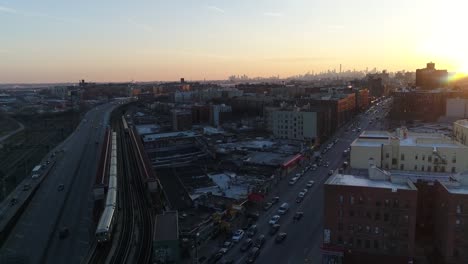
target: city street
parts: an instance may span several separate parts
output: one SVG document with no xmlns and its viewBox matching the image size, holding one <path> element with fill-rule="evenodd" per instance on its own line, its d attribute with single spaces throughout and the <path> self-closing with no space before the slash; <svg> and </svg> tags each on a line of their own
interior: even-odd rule
<svg viewBox="0 0 468 264">
<path fill-rule="evenodd" d="M 359 127 L 363 130 L 379 130 L 384 128 L 382 123 L 387 112 L 381 110 L 388 102 L 382 103 L 367 114 L 362 114 L 356 117 L 355 122 L 361 123 L 353 128 L 345 126 L 340 129 L 332 139 L 338 138 L 338 141 L 326 154 L 322 155 L 324 162 L 329 162 L 329 167 L 320 167 L 315 171 L 309 170 L 292 186 L 288 185 L 288 179 L 283 179 L 276 190 L 271 193 L 270 197 L 279 196 L 281 200 L 263 214 L 257 221 L 258 231 L 254 240 L 261 234 L 265 234 L 266 240 L 255 263 L 267 264 L 272 263 L 321 263 L 321 253 L 320 249 L 322 241 L 323 219 L 323 184 L 328 177 L 328 170 L 335 170 L 341 167 L 346 158 L 342 154 L 361 133 L 353 130 Z M 269 221 L 273 215 L 277 214 L 278 207 L 286 201 L 290 206 L 289 211 L 279 219 L 281 227 L 277 233 L 286 232 L 288 237 L 280 244 L 276 244 L 274 240 L 275 236 L 269 235 L 270 227 Z M 250 253 L 241 253 L 240 246 L 245 238 L 231 249 L 222 259 L 229 260 L 234 260 L 234 263 L 245 263 Z M 295 203 L 299 192 L 303 190 L 310 179 L 316 183 L 311 187 L 301 203 Z M 304 212 L 303 218 L 295 222 L 293 217 L 296 211 Z M 322 149 L 326 147 L 329 142 L 322 144 Z M 372 114 L 375 110 L 379 110 L 376 114 Z M 348 132 L 344 131 L 348 128 Z"/>
</svg>

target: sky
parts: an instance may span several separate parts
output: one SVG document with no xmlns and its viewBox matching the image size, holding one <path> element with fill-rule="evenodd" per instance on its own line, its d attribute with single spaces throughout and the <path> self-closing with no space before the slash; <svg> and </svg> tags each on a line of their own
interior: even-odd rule
<svg viewBox="0 0 468 264">
<path fill-rule="evenodd" d="M 131 1 L 115 0 L 0 0 L 0 83 L 69 82 L 76 82 L 80 79 L 102 82 L 107 81 L 171 81 L 183 77 L 187 80 L 224 79 L 231 75 L 266 76 L 286 76 L 337 69 L 341 63 L 344 70 L 385 69 L 392 71 L 421 69 L 430 61 L 436 62 L 436 67 L 454 72 L 468 72 L 468 41 L 466 13 L 468 0 L 398 0 L 386 1 L 364 0 L 210 0 L 135 0 Z"/>
</svg>

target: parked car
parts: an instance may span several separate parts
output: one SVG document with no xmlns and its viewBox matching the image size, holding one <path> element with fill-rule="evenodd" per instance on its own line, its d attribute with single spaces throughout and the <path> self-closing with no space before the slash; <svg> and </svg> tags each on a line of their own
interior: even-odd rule
<svg viewBox="0 0 468 264">
<path fill-rule="evenodd" d="M 302 218 L 304 213 L 301 211 L 297 211 L 299 212 L 296 212 L 293 218 L 293 220 L 298 221 Z"/>
<path fill-rule="evenodd" d="M 283 203 L 278 210 L 278 213 L 281 215 L 285 214 L 288 210 L 289 208 L 289 204 L 287 203 Z"/>
<path fill-rule="evenodd" d="M 280 217 L 279 215 L 275 215 L 270 219 L 269 224 L 273 225 L 277 224 L 280 218 Z"/>
<path fill-rule="evenodd" d="M 236 243 L 240 241 L 244 236 L 245 233 L 244 232 L 242 229 L 238 229 L 240 230 L 237 230 L 234 234 L 232 238 L 232 241 Z"/>
<path fill-rule="evenodd" d="M 260 249 L 256 247 L 254 247 L 250 252 L 246 261 L 246 263 L 254 263 L 260 252 Z"/>
<path fill-rule="evenodd" d="M 304 192 L 299 192 L 298 197 L 299 198 L 304 198 L 305 194 Z"/>
<path fill-rule="evenodd" d="M 267 202 L 264 206 L 265 207 L 263 207 L 265 211 L 266 211 L 271 208 L 273 204 L 271 202 Z"/>
<path fill-rule="evenodd" d="M 275 197 L 273 197 L 271 203 L 274 204 L 278 203 L 280 198 L 277 196 Z"/>
<path fill-rule="evenodd" d="M 289 184 L 289 185 L 293 185 L 297 182 L 299 178 L 298 177 L 294 177 L 290 179 Z"/>
<path fill-rule="evenodd" d="M 258 236 L 255 242 L 255 246 L 259 248 L 261 248 L 265 242 L 265 235 L 262 234 Z"/>
<path fill-rule="evenodd" d="M 328 175 L 329 176 L 333 175 L 334 171 L 333 170 L 329 170 Z"/>
<path fill-rule="evenodd" d="M 64 184 L 59 184 L 58 187 L 58 191 L 60 191 L 64 190 Z"/>
<path fill-rule="evenodd" d="M 286 239 L 287 235 L 287 233 L 283 232 L 281 233 L 279 233 L 275 239 L 276 244 L 277 243 L 281 243 Z"/>
<path fill-rule="evenodd" d="M 307 188 L 311 188 L 314 184 L 314 182 L 315 181 L 312 180 L 308 181 L 308 183 L 306 185 Z"/>
<path fill-rule="evenodd" d="M 232 248 L 233 244 L 232 242 L 228 241 L 224 242 L 224 243 L 222 247 L 219 251 L 219 253 L 225 254 Z"/>
<path fill-rule="evenodd" d="M 301 203 L 303 201 L 303 197 L 297 197 L 296 199 L 296 203 Z"/>
<path fill-rule="evenodd" d="M 275 224 L 271 226 L 269 233 L 270 235 L 274 235 L 280 228 L 280 225 L 279 224 Z"/>
<path fill-rule="evenodd" d="M 253 244 L 253 240 L 249 238 L 245 240 L 240 248 L 240 251 L 243 252 L 247 251 Z"/>
<path fill-rule="evenodd" d="M 258 230 L 257 225 L 253 225 L 247 230 L 246 234 L 247 232 L 247 235 L 249 238 L 254 236 L 257 232 Z"/>
</svg>

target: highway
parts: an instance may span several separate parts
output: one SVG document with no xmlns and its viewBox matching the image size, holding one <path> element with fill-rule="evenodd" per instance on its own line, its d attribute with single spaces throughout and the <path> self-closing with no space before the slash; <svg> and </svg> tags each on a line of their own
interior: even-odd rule
<svg viewBox="0 0 468 264">
<path fill-rule="evenodd" d="M 118 104 L 109 103 L 97 107 L 89 111 L 75 131 L 63 142 L 57 147 L 56 166 L 42 183 L 25 211 L 18 220 L 14 228 L 0 250 L 0 263 L 79 263 L 86 254 L 93 235 L 91 215 L 93 203 L 92 196 L 92 188 L 95 178 L 100 147 L 111 112 Z M 69 229 L 69 236 L 60 240 L 58 231 L 65 227 Z M 57 186 L 64 184 L 64 189 L 60 191 Z"/>
<path fill-rule="evenodd" d="M 328 170 L 340 168 L 345 160 L 343 152 L 361 134 L 355 128 L 359 127 L 363 130 L 380 130 L 384 128 L 381 122 L 385 119 L 386 111 L 379 110 L 390 103 L 389 99 L 386 103 L 381 104 L 368 114 L 360 114 L 352 121 L 361 123 L 345 132 L 348 126 L 342 128 L 331 138 L 339 140 L 326 154 L 322 155 L 324 162 L 329 161 L 329 167 L 320 167 L 315 171 L 309 170 L 292 186 L 288 186 L 289 179 L 283 179 L 276 190 L 269 197 L 280 196 L 280 201 L 260 216 L 257 222 L 258 230 L 254 240 L 261 234 L 265 234 L 266 240 L 255 262 L 260 264 L 281 263 L 289 263 L 293 264 L 304 263 L 318 263 L 322 262 L 320 248 L 322 243 L 324 199 L 323 184 L 328 177 Z M 274 240 L 275 236 L 269 235 L 270 227 L 269 221 L 273 215 L 277 215 L 277 209 L 284 202 L 289 203 L 290 207 L 288 212 L 280 218 L 279 222 L 281 226 L 278 232 L 287 232 L 287 238 L 280 244 L 276 244 Z M 249 254 L 240 252 L 241 241 L 224 256 L 222 260 L 234 260 L 234 263 L 245 263 Z M 302 202 L 296 203 L 297 194 L 305 188 L 309 180 L 315 181 Z M 294 222 L 293 217 L 296 211 L 304 211 L 304 216 L 298 221 Z M 321 146 L 326 148 L 328 141 Z M 378 109 L 378 113 L 372 113 Z M 369 123 L 370 119 L 374 122 Z"/>
</svg>

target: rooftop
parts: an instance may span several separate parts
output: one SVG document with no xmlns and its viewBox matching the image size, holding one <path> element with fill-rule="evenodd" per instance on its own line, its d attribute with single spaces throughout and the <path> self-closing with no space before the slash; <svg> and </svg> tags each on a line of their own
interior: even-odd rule
<svg viewBox="0 0 468 264">
<path fill-rule="evenodd" d="M 164 213 L 157 215 L 155 222 L 153 240 L 156 241 L 165 241 L 176 240 L 179 238 L 178 233 L 179 235 L 178 224 L 178 215 L 177 211 L 168 211 Z"/>
<path fill-rule="evenodd" d="M 348 175 L 340 174 L 331 175 L 328 179 L 325 184 L 330 185 L 356 186 L 358 187 L 381 188 L 388 189 L 393 191 L 400 190 L 416 190 L 416 188 L 411 184 L 407 182 L 393 182 L 389 180 L 372 180 L 367 177 L 361 176 Z"/>
<path fill-rule="evenodd" d="M 458 120 L 454 122 L 456 124 L 464 127 L 468 127 L 468 119 L 461 119 L 463 120 Z"/>
<path fill-rule="evenodd" d="M 151 134 L 154 133 L 159 132 L 160 128 L 160 126 L 153 124 L 147 124 L 143 125 L 136 125 L 135 127 L 139 135 Z"/>
<path fill-rule="evenodd" d="M 385 131 L 366 131 L 362 132 L 360 136 L 350 145 L 353 146 L 360 146 L 377 147 L 382 145 L 389 145 L 392 140 L 398 140 L 400 146 L 411 146 L 430 147 L 463 148 L 467 148 L 466 146 L 451 139 L 450 138 L 438 133 L 422 133 L 410 132 L 405 128 L 400 128 L 393 133 Z"/>
<path fill-rule="evenodd" d="M 180 131 L 176 132 L 164 133 L 152 134 L 144 135 L 143 137 L 143 141 L 146 142 L 148 142 L 162 139 L 169 138 L 189 138 L 198 136 L 198 133 L 191 131 L 183 131 L 179 132 Z"/>
</svg>

